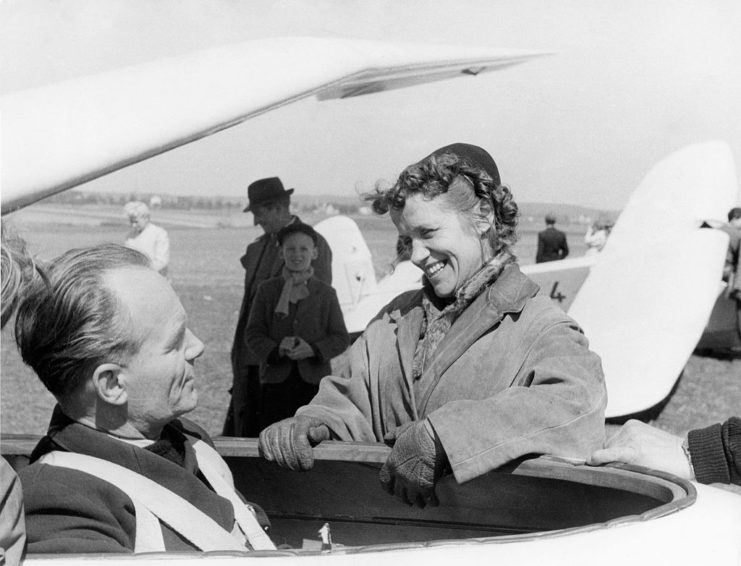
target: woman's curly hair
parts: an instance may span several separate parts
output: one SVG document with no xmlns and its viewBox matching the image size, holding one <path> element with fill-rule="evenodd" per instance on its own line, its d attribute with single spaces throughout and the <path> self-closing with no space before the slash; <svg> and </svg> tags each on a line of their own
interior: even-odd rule
<svg viewBox="0 0 741 566">
<path fill-rule="evenodd" d="M 501 251 L 512 252 L 511 248 L 517 240 L 516 228 L 519 209 L 508 186 L 495 183 L 487 172 L 475 163 L 454 153 L 448 152 L 437 155 L 434 154 L 408 167 L 402 173 L 392 187 L 377 185 L 375 191 L 365 196 L 365 200 L 371 202 L 373 210 L 378 214 L 386 214 L 390 209 L 399 210 L 404 208 L 406 199 L 415 194 L 420 194 L 426 199 L 433 199 L 448 192 L 455 179 L 463 179 L 470 190 L 461 195 L 450 194 L 450 201 L 459 213 L 470 215 L 472 221 L 481 220 L 489 210 L 493 211 L 495 222 L 488 234 L 488 240 L 495 255 Z"/>
</svg>

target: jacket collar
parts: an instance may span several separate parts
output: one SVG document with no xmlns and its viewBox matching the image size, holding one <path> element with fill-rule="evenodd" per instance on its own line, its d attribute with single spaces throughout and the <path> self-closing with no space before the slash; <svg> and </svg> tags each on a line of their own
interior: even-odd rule
<svg viewBox="0 0 741 566">
<path fill-rule="evenodd" d="M 521 311 L 528 299 L 536 295 L 540 288 L 536 283 L 523 274 L 516 263 L 511 263 L 505 267 L 500 276 L 491 284 L 487 290 L 477 297 L 465 312 L 475 309 L 470 308 L 475 304 L 479 310 L 483 308 L 495 311 L 500 319 L 506 313 L 515 313 Z M 409 318 L 410 311 L 401 307 L 392 309 L 389 313 L 390 319 L 400 325 Z M 422 310 L 421 304 L 424 289 L 420 289 L 410 298 L 408 304 L 414 305 L 414 310 Z M 412 317 L 415 321 L 417 317 Z M 418 322 L 421 323 L 421 317 Z"/>
<path fill-rule="evenodd" d="M 419 413 L 423 416 L 430 397 L 440 379 L 447 369 L 458 359 L 485 333 L 500 322 L 505 314 L 521 312 L 526 302 L 538 292 L 539 286 L 522 274 L 517 264 L 513 263 L 505 267 L 501 274 L 486 291 L 477 297 L 453 324 L 438 348 L 422 378 L 424 380 L 431 380 L 432 384 L 427 390 L 425 395 L 418 405 Z"/>
<path fill-rule="evenodd" d="M 74 421 L 62 412 L 58 404 L 54 409 L 47 434 L 34 449 L 31 458 L 32 462 L 50 451 L 61 449 L 67 451 L 99 457 L 130 468 L 137 472 L 141 471 L 126 462 L 138 462 L 143 465 L 141 448 L 133 444 L 118 440 L 105 432 Z M 180 421 L 176 420 L 165 426 L 162 436 L 179 437 L 184 440 L 186 438 Z M 189 454 L 186 454 L 187 468 L 190 463 Z"/>
<path fill-rule="evenodd" d="M 505 267 L 501 275 L 489 288 L 486 297 L 488 304 L 494 307 L 499 313 L 501 318 L 504 314 L 520 312 L 528 300 L 537 294 L 540 289 L 538 285 L 522 273 L 518 265 L 514 263 Z"/>
</svg>

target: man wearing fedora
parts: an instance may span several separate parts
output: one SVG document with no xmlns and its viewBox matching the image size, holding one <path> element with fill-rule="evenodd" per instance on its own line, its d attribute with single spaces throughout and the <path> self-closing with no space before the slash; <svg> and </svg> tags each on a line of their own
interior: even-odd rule
<svg viewBox="0 0 741 566">
<path fill-rule="evenodd" d="M 301 220 L 290 213 L 290 195 L 294 192 L 293 188 L 286 190 L 278 176 L 254 181 L 248 188 L 248 205 L 243 212 L 253 212 L 255 225 L 261 226 L 265 233 L 248 245 L 240 261 L 245 270 L 244 293 L 231 353 L 233 377 L 232 395 L 223 430 L 224 436 L 258 436 L 259 367 L 260 360 L 247 346 L 244 333 L 257 289 L 262 282 L 281 275 L 284 265 L 276 235 L 283 227 Z M 315 277 L 331 285 L 331 250 L 325 239 L 318 234 L 317 248 L 318 256 L 312 263 Z"/>
</svg>

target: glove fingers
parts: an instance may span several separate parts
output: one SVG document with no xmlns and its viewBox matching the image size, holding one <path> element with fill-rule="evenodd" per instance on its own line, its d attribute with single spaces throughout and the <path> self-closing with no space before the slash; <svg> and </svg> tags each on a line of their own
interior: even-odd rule
<svg viewBox="0 0 741 566">
<path fill-rule="evenodd" d="M 309 430 L 313 431 L 311 436 L 319 441 L 330 438 L 329 428 L 324 425 L 316 425 L 310 430 L 310 422 L 300 418 L 290 418 L 274 424 L 261 431 L 259 438 L 259 452 L 262 457 L 279 465 L 294 470 L 307 470 L 313 468 L 313 451 L 309 442 Z"/>
<path fill-rule="evenodd" d="M 297 470 L 296 458 L 292 441 L 293 437 L 294 422 L 279 427 L 278 434 L 278 440 L 279 448 L 276 454 L 276 462 L 280 465 L 293 470 Z"/>
<path fill-rule="evenodd" d="M 428 499 L 427 502 L 431 507 L 435 507 L 439 506 L 439 501 L 436 494 L 435 488 L 434 487 L 429 491 L 428 495 Z"/>
<path fill-rule="evenodd" d="M 394 483 L 394 495 L 400 500 L 404 503 L 410 506 L 414 505 L 415 499 L 413 490 L 409 490 L 403 481 L 399 481 L 398 477 Z"/>
<path fill-rule="evenodd" d="M 323 424 L 318 426 L 313 426 L 309 428 L 307 435 L 309 442 L 313 445 L 315 445 L 330 438 L 330 433 L 329 428 Z"/>
<path fill-rule="evenodd" d="M 304 421 L 297 421 L 291 431 L 291 437 L 292 451 L 294 466 L 290 469 L 306 471 L 312 468 L 314 462 L 313 455 L 313 451 L 308 438 L 310 428 L 308 423 Z"/>
<path fill-rule="evenodd" d="M 394 493 L 394 477 L 390 472 L 387 464 L 385 463 L 379 472 L 379 480 L 384 491 L 392 496 Z"/>
<path fill-rule="evenodd" d="M 414 498 L 413 505 L 419 508 L 424 508 L 427 503 L 427 498 L 426 494 L 421 491 L 415 490 L 414 494 Z"/>
<path fill-rule="evenodd" d="M 259 437 L 258 451 L 260 456 L 269 461 L 274 461 L 274 457 L 271 444 L 271 428 L 269 427 L 260 432 Z"/>
</svg>

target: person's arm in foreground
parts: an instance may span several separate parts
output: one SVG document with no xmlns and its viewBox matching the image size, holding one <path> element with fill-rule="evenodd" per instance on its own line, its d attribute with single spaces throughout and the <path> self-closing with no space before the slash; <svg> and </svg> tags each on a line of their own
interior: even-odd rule
<svg viewBox="0 0 741 566">
<path fill-rule="evenodd" d="M 43 465 L 24 468 L 20 474 L 23 481 L 28 553 L 130 553 L 134 551 L 136 526 L 134 509 L 130 499 L 121 492 L 88 475 L 73 471 Z"/>
<path fill-rule="evenodd" d="M 606 395 L 599 356 L 589 350 L 587 340 L 574 323 L 561 322 L 547 328 L 533 344 L 517 379 L 512 386 L 488 398 L 451 401 L 427 415 L 442 444 L 457 482 L 462 483 L 527 454 L 546 454 L 584 460 L 598 446 L 604 442 L 604 411 Z"/>
<path fill-rule="evenodd" d="M 692 479 L 704 484 L 717 483 L 741 485 L 741 419 L 734 416 L 722 424 L 715 424 L 705 428 L 689 431 L 685 446 L 689 454 L 689 458 L 683 447 L 685 439 L 636 420 L 630 420 L 607 442 L 604 448 L 593 453 L 588 463 L 592 465 L 598 465 L 614 461 L 643 466 L 671 473 L 686 479 Z"/>
<path fill-rule="evenodd" d="M 23 496 L 19 478 L 6 460 L 0 456 L 0 500 L 2 504 L 2 512 L 0 516 L 0 564 L 6 563 L 11 565 L 19 563 L 22 555 L 26 538 L 23 505 Z"/>
</svg>

